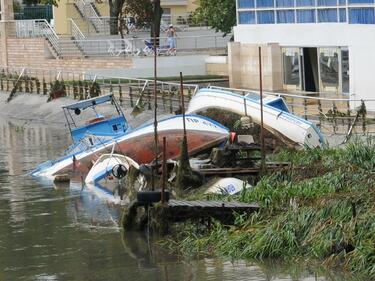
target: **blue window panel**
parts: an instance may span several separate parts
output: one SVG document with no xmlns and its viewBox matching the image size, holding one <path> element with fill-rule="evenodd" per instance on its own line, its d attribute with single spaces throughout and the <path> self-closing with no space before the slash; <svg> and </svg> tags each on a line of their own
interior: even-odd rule
<svg viewBox="0 0 375 281">
<path fill-rule="evenodd" d="M 275 23 L 274 15 L 274 11 L 258 11 L 257 14 L 258 20 L 258 24 L 271 24 Z"/>
<path fill-rule="evenodd" d="M 310 6 L 315 6 L 315 0 L 296 0 L 296 5 L 297 7 Z"/>
<path fill-rule="evenodd" d="M 238 8 L 251 8 L 255 7 L 255 0 L 238 0 Z"/>
<path fill-rule="evenodd" d="M 274 7 L 274 0 L 257 0 L 257 7 Z"/>
<path fill-rule="evenodd" d="M 297 10 L 297 22 L 300 23 L 314 23 L 316 21 L 315 18 L 315 10 Z"/>
<path fill-rule="evenodd" d="M 317 0 L 317 5 L 320 6 L 337 6 L 337 0 Z"/>
<path fill-rule="evenodd" d="M 339 5 L 346 5 L 346 0 L 338 0 Z"/>
<path fill-rule="evenodd" d="M 336 22 L 338 21 L 337 14 L 337 9 L 319 9 L 318 12 L 318 22 Z"/>
<path fill-rule="evenodd" d="M 294 7 L 294 0 L 275 0 L 276 2 L 276 6 L 279 7 Z"/>
<path fill-rule="evenodd" d="M 352 4 L 365 3 L 374 3 L 374 0 L 348 0 L 348 4 Z"/>
<path fill-rule="evenodd" d="M 245 12 L 239 12 L 239 23 L 242 24 L 254 24 L 256 23 L 255 18 L 255 12 L 247 11 Z"/>
<path fill-rule="evenodd" d="M 295 21 L 295 15 L 294 10 L 280 10 L 282 11 L 277 11 L 277 23 L 294 23 Z"/>
<path fill-rule="evenodd" d="M 349 8 L 349 23 L 354 24 L 374 24 L 375 22 L 375 18 L 374 9 L 372 8 Z"/>
<path fill-rule="evenodd" d="M 339 21 L 342 22 L 346 22 L 346 9 L 342 8 L 340 9 L 339 10 Z"/>
</svg>

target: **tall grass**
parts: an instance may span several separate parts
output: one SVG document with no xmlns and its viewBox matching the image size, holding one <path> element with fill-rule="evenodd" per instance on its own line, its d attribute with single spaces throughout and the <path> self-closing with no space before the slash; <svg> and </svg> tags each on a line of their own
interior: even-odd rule
<svg viewBox="0 0 375 281">
<path fill-rule="evenodd" d="M 371 138 L 365 141 L 355 140 L 344 148 L 332 149 L 309 149 L 301 151 L 284 150 L 273 158 L 279 160 L 292 162 L 290 169 L 281 173 L 277 173 L 263 177 L 253 189 L 244 191 L 234 199 L 245 202 L 256 202 L 260 204 L 261 211 L 248 217 L 238 216 L 235 226 L 228 227 L 216 222 L 210 230 L 189 225 L 183 227 L 173 239 L 180 250 L 192 254 L 211 254 L 239 258 L 263 259 L 270 258 L 287 259 L 300 257 L 317 259 L 328 266 L 339 266 L 352 272 L 375 277 L 375 143 Z"/>
</svg>

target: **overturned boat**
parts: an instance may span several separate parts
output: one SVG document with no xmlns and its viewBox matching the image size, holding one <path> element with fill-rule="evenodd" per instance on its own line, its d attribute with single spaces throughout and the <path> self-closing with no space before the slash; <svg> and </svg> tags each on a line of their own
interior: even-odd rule
<svg viewBox="0 0 375 281">
<path fill-rule="evenodd" d="M 281 97 L 270 96 L 263 99 L 264 127 L 269 131 L 285 141 L 303 146 L 316 147 L 324 146 L 324 139 L 318 128 L 312 123 L 290 113 L 287 106 Z M 258 124 L 261 122 L 261 116 L 260 99 L 249 94 L 243 96 L 232 92 L 214 89 L 201 89 L 192 99 L 189 104 L 188 113 L 198 113 L 212 108 L 226 110 L 241 115 L 245 115 L 251 117 L 252 121 Z"/>
<path fill-rule="evenodd" d="M 123 178 L 126 174 L 128 170 L 132 167 L 139 169 L 139 165 L 134 160 L 129 157 L 123 155 L 110 153 L 112 154 L 104 154 L 99 157 L 90 170 L 85 179 L 85 184 L 95 184 L 105 178 L 110 176 L 114 176 L 117 178 Z"/>
<path fill-rule="evenodd" d="M 77 171 L 81 174 L 87 174 L 95 161 L 103 154 L 114 152 L 129 157 L 139 164 L 146 164 L 151 162 L 155 159 L 154 136 L 154 125 L 152 124 L 133 129 L 129 126 L 124 116 L 113 95 L 109 95 L 80 102 L 63 107 L 68 123 L 72 138 L 73 144 L 66 150 L 65 155 L 53 161 L 48 161 L 38 166 L 30 175 L 53 178 L 58 174 Z M 216 122 L 208 118 L 196 115 L 190 114 L 185 116 L 188 141 L 188 150 L 189 154 L 194 154 L 206 149 L 222 143 L 228 138 L 229 133 L 228 129 Z M 178 115 L 159 120 L 158 123 L 159 151 L 163 151 L 161 146 L 164 136 L 167 140 L 167 144 L 166 155 L 168 159 L 174 159 L 178 157 L 180 153 L 180 147 L 183 136 L 183 119 L 182 115 Z M 97 112 L 98 104 L 108 103 L 115 107 L 118 116 L 107 118 Z M 89 109 L 95 112 L 95 116 L 82 126 L 78 126 L 74 119 L 74 114 L 80 116 L 82 111 Z"/>
</svg>

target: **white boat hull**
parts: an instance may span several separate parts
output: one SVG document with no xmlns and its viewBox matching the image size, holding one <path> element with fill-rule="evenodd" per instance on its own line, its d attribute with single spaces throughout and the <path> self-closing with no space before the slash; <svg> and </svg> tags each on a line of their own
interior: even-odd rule
<svg viewBox="0 0 375 281">
<path fill-rule="evenodd" d="M 311 147 L 311 148 L 323 146 L 324 144 L 324 139 L 320 132 L 314 124 L 288 112 L 265 104 L 263 107 L 263 112 L 264 126 L 267 130 L 283 139 L 286 139 L 294 144 Z M 225 110 L 242 115 L 247 115 L 251 117 L 253 122 L 260 124 L 261 120 L 260 102 L 231 92 L 211 89 L 201 89 L 192 99 L 189 104 L 188 113 L 197 113 L 212 108 Z M 245 109 L 245 103 L 244 99 L 246 99 L 246 112 Z"/>
<path fill-rule="evenodd" d="M 87 175 L 85 179 L 85 184 L 94 184 L 98 182 L 111 174 L 114 167 L 119 164 L 123 165 L 127 170 L 132 166 L 139 170 L 139 165 L 135 161 L 130 158 L 123 155 L 115 154 L 102 154 L 99 158 L 94 164 Z"/>
<path fill-rule="evenodd" d="M 151 162 L 155 159 L 154 136 L 154 126 L 151 124 L 139 128 L 127 133 L 122 136 L 102 144 L 93 146 L 83 151 L 74 154 L 76 160 L 73 166 L 73 155 L 69 155 L 56 161 L 50 163 L 42 164 L 38 169 L 31 173 L 31 175 L 45 177 L 53 179 L 55 175 L 62 173 L 68 173 L 76 169 L 87 173 L 92 166 L 92 162 L 96 160 L 101 155 L 113 151 L 118 152 L 131 158 L 139 164 L 146 164 Z M 207 118 L 196 115 L 186 115 L 186 127 L 188 139 L 188 148 L 189 154 L 193 154 L 222 143 L 228 138 L 229 132 L 227 128 Z M 167 159 L 176 159 L 180 153 L 180 147 L 183 136 L 183 120 L 182 116 L 175 116 L 159 121 L 158 128 L 158 133 L 159 151 L 162 151 L 163 136 L 167 138 Z"/>
</svg>

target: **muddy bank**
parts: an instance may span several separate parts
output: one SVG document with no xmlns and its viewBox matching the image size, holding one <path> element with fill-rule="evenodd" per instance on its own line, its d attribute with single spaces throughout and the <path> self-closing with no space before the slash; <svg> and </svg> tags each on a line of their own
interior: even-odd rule
<svg viewBox="0 0 375 281">
<path fill-rule="evenodd" d="M 0 92 L 0 115 L 6 119 L 19 122 L 26 126 L 29 124 L 39 124 L 66 129 L 66 120 L 61 106 L 69 105 L 78 101 L 68 98 L 60 98 L 47 103 L 48 96 L 33 94 L 18 94 L 8 104 L 6 101 L 9 94 L 4 92 Z M 153 118 L 153 111 L 146 111 L 135 117 L 131 116 L 132 109 L 123 105 L 122 109 L 130 125 L 134 128 L 146 123 Z M 98 106 L 98 111 L 102 114 L 110 116 L 117 114 L 113 106 L 105 104 Z M 75 116 L 78 122 L 83 122 L 93 117 L 93 113 L 86 109 L 80 116 Z M 159 116 L 167 116 L 163 113 L 160 113 Z"/>
</svg>

